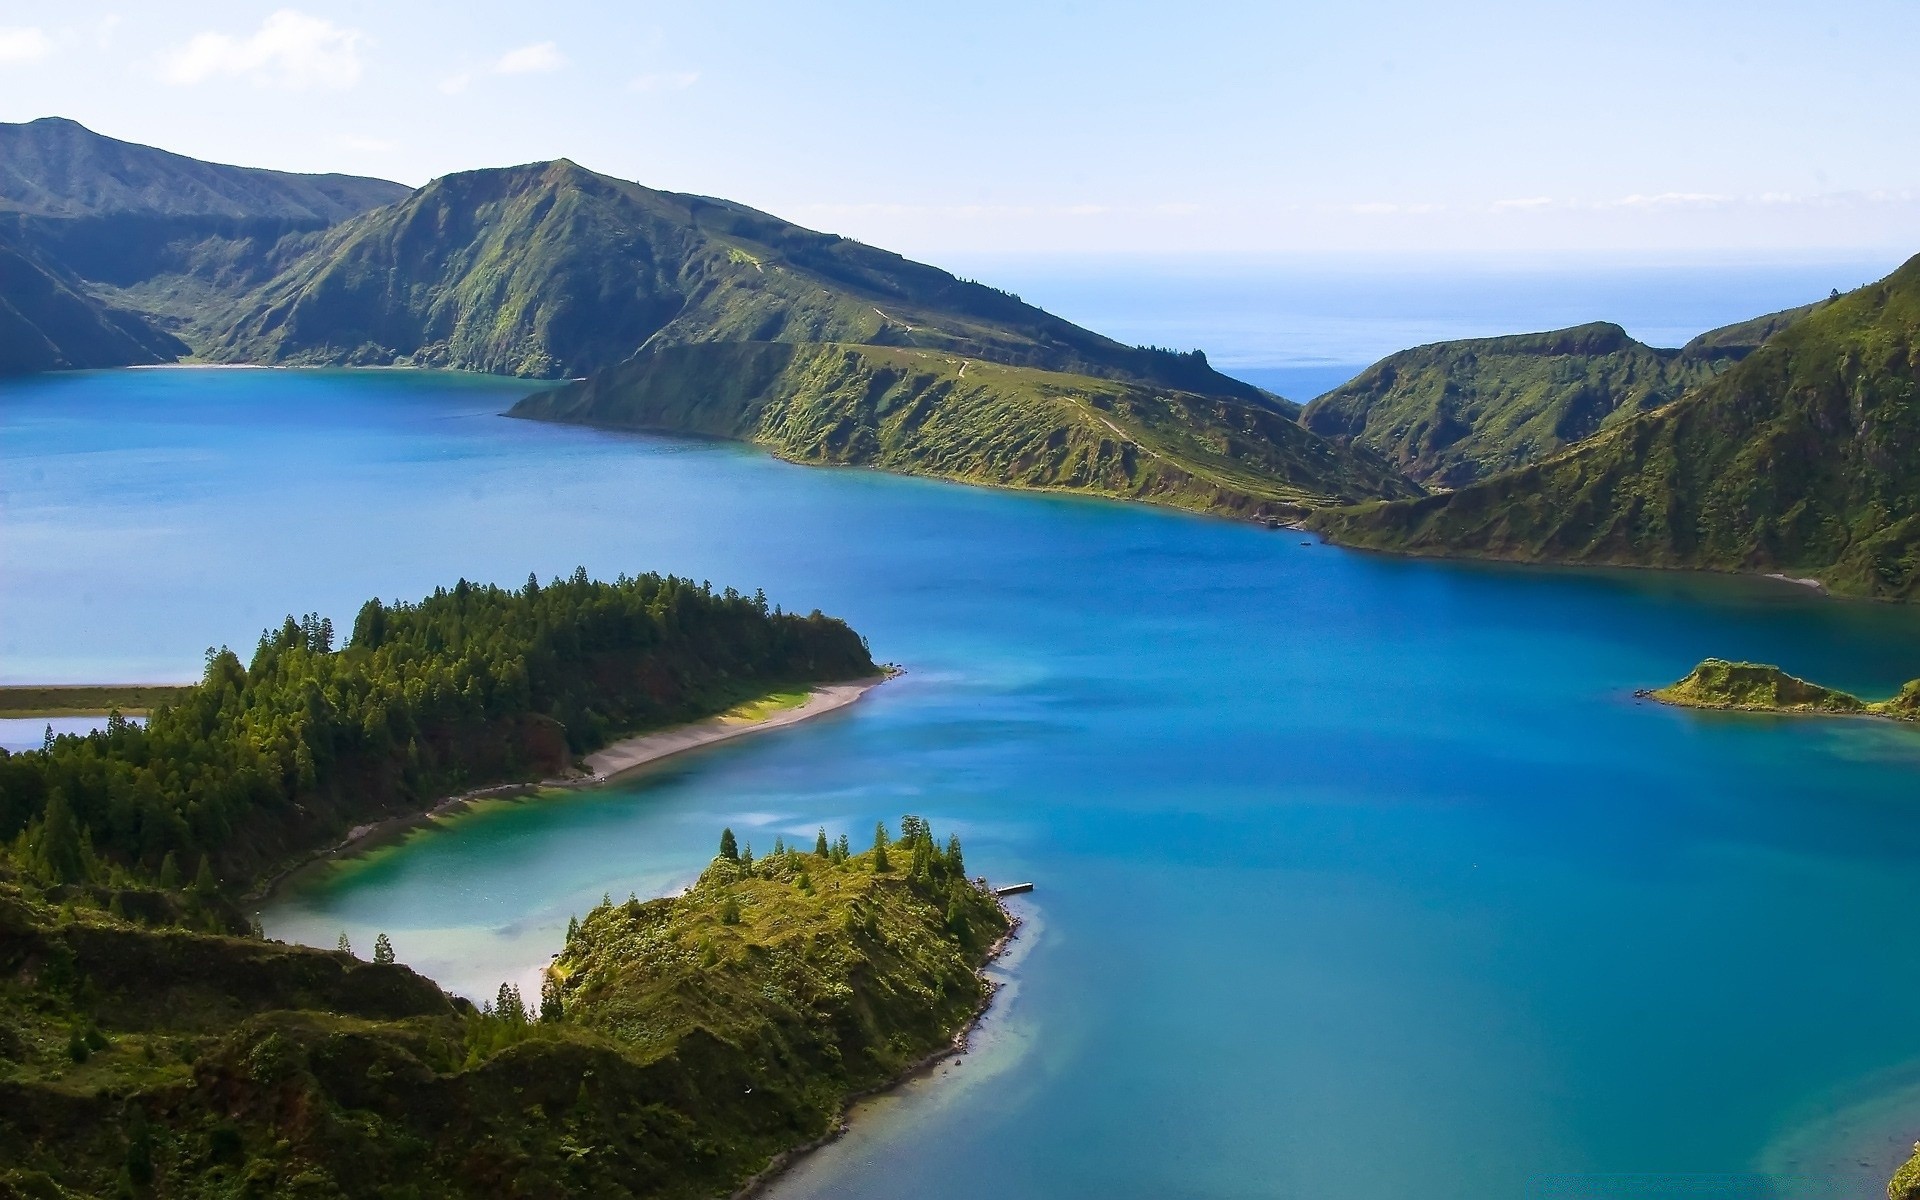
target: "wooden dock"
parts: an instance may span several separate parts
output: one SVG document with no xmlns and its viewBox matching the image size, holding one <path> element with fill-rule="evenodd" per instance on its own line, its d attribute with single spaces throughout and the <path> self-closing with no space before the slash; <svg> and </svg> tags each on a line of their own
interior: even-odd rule
<svg viewBox="0 0 1920 1200">
<path fill-rule="evenodd" d="M 1034 884 L 1030 882 L 1023 882 L 1000 887 L 994 889 L 994 895 L 1003 897 L 1031 892 L 1034 888 Z"/>
</svg>

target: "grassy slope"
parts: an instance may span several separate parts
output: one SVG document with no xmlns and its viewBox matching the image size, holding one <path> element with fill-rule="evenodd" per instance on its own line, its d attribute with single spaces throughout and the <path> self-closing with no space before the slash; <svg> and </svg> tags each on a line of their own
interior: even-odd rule
<svg viewBox="0 0 1920 1200">
<path fill-rule="evenodd" d="M 387 181 L 339 175 L 307 175 L 214 164 L 96 134 L 69 120 L 47 118 L 21 124 L 0 123 L 0 240 L 10 241 L 60 285 L 53 289 L 34 279 L 10 253 L 0 268 L 0 356 L 11 370 L 124 365 L 173 360 L 201 338 L 206 319 L 276 269 L 280 256 L 319 228 L 403 197 L 409 189 Z"/>
<path fill-rule="evenodd" d="M 99 217 L 118 214 L 158 217 L 277 218 L 324 225 L 400 198 L 410 189 L 389 181 L 333 174 L 303 174 L 215 164 L 100 135 L 68 119 L 44 118 L 26 123 L 0 123 L 0 210 L 52 217 Z"/>
<path fill-rule="evenodd" d="M 587 381 L 526 399 L 512 411 L 521 416 L 756 441 L 795 461 L 851 464 L 972 481 L 1147 500 L 1195 509 L 1266 515 L 1295 515 L 1299 505 L 1415 492 L 1414 487 L 1372 456 L 1338 450 L 1264 405 L 964 359 L 936 351 L 838 344 L 801 346 L 763 342 L 663 346 Z"/>
<path fill-rule="evenodd" d="M 1811 306 L 1706 333 L 1680 351 L 1654 349 L 1632 339 L 1617 325 L 1598 323 L 1546 333 L 1447 342 L 1405 350 L 1382 360 L 1345 385 L 1312 401 L 1301 421 L 1322 435 L 1374 449 L 1423 484 L 1452 488 L 1549 456 L 1608 427 L 1677 398 L 1686 388 L 1707 381 Z"/>
<path fill-rule="evenodd" d="M 209 348 L 222 357 L 260 361 L 385 363 L 403 361 L 542 377 L 576 376 L 619 362 L 652 340 L 669 345 L 711 341 L 851 342 L 927 346 L 999 361 L 1143 380 L 1256 399 L 1256 389 L 1212 372 L 1201 358 L 1124 347 L 994 290 L 856 242 L 813 232 L 727 202 L 663 192 L 597 174 L 565 161 L 453 174 L 434 181 L 400 204 L 345 223 L 234 311 L 232 327 Z"/>
<path fill-rule="evenodd" d="M 348 955 L 137 923 L 37 887 L 0 871 L 0 1196 L 114 1195 L 120 1189 L 155 1198 L 260 1195 L 390 1197 L 603 1195 L 712 1196 L 828 1126 L 847 1090 L 873 1085 L 948 1040 L 984 997 L 975 969 L 1005 922 L 992 898 L 970 889 L 959 922 L 904 879 L 867 874 L 865 855 L 842 866 L 795 856 L 820 883 L 804 893 L 780 863 L 749 879 L 728 865 L 684 898 L 596 909 L 564 958 L 574 971 L 577 1018 L 537 1025 L 483 1017 L 401 966 L 370 965 Z M 124 893 L 155 921 L 191 914 L 198 902 L 173 893 Z M 731 897 L 746 919 L 725 925 L 717 907 Z"/>
<path fill-rule="evenodd" d="M 1555 457 L 1441 496 L 1323 513 L 1318 523 L 1333 539 L 1350 545 L 1419 553 L 1473 555 L 1518 560 L 1611 563 L 1738 570 L 1778 570 L 1819 577 L 1840 592 L 1896 599 L 1920 598 L 1920 324 L 1920 257 L 1882 281 L 1834 301 L 1775 335 L 1737 366 L 1671 404 L 1617 426 Z"/>
<path fill-rule="evenodd" d="M 1885 701 L 1868 703 L 1853 695 L 1797 678 L 1772 665 L 1732 662 L 1709 658 L 1698 665 L 1689 675 L 1673 684 L 1645 693 L 1650 697 L 1673 705 L 1698 708 L 1794 713 L 1873 714 L 1908 720 L 1920 719 L 1920 679 L 1909 682 L 1897 696 Z"/>
<path fill-rule="evenodd" d="M 125 366 L 169 361 L 186 351 L 184 343 L 152 326 L 141 315 L 98 299 L 76 277 L 0 234 L 0 374 Z"/>
</svg>

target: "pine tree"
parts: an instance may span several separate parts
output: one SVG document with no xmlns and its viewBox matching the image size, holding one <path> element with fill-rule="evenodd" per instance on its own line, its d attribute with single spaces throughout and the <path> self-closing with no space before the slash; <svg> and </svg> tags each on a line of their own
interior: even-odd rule
<svg viewBox="0 0 1920 1200">
<path fill-rule="evenodd" d="M 209 855 L 202 855 L 199 867 L 193 886 L 193 891 L 202 898 L 210 898 L 218 893 L 218 885 L 211 868 Z"/>
<path fill-rule="evenodd" d="M 960 838 L 955 834 L 951 834 L 948 839 L 946 851 L 946 863 L 949 873 L 956 878 L 965 879 L 965 867 Z"/>
<path fill-rule="evenodd" d="M 52 883 L 77 883 L 85 881 L 86 873 L 81 831 L 63 790 L 56 788 L 51 792 L 38 834 L 32 849 L 32 864 Z"/>
<path fill-rule="evenodd" d="M 564 1006 L 557 981 L 550 976 L 545 976 L 542 983 L 539 1019 L 543 1023 L 557 1023 L 564 1017 Z"/>
<path fill-rule="evenodd" d="M 374 945 L 373 960 L 375 964 L 390 965 L 396 962 L 395 953 L 390 938 L 383 932 L 378 934 Z"/>
<path fill-rule="evenodd" d="M 143 1108 L 136 1103 L 132 1106 L 127 1128 L 127 1139 L 128 1145 L 125 1162 L 128 1181 L 143 1189 L 152 1182 L 154 1171 L 152 1159 L 152 1132 Z"/>
<path fill-rule="evenodd" d="M 850 842 L 848 835 L 843 833 L 837 839 L 835 845 L 835 855 L 837 862 L 846 863 L 851 857 Z"/>
<path fill-rule="evenodd" d="M 884 822 L 878 822 L 875 829 L 872 868 L 875 873 L 884 873 L 890 871 L 890 864 L 888 858 L 888 833 Z"/>
<path fill-rule="evenodd" d="M 343 930 L 338 937 L 337 946 L 337 951 L 351 955 L 353 952 L 347 933 Z"/>
<path fill-rule="evenodd" d="M 745 868 L 751 869 L 753 865 L 754 860 L 751 843 L 746 843 L 741 853 L 740 861 Z"/>
<path fill-rule="evenodd" d="M 566 936 L 565 944 L 570 946 L 578 937 L 580 928 L 579 921 L 577 916 L 570 916 Z"/>
<path fill-rule="evenodd" d="M 517 1025 L 526 1023 L 527 1015 L 523 1000 L 517 985 L 504 982 L 499 987 L 494 1006 L 495 1015 L 504 1020 Z"/>
<path fill-rule="evenodd" d="M 158 881 L 160 887 L 167 890 L 176 890 L 180 885 L 180 874 L 175 855 L 172 851 L 168 851 L 164 856 L 160 867 Z"/>
<path fill-rule="evenodd" d="M 829 843 L 823 826 L 818 831 L 814 852 L 815 856 L 823 859 L 829 858 L 831 853 Z"/>
<path fill-rule="evenodd" d="M 775 859 L 783 857 L 786 851 L 783 839 L 777 835 L 772 854 Z"/>
<path fill-rule="evenodd" d="M 738 861 L 740 856 L 737 841 L 734 833 L 730 828 L 724 828 L 720 839 L 719 856 L 730 861 Z"/>
</svg>

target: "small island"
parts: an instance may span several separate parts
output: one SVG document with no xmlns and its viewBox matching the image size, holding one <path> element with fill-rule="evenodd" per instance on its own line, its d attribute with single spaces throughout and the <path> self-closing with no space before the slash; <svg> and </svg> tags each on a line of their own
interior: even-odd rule
<svg viewBox="0 0 1920 1200">
<path fill-rule="evenodd" d="M 1681 680 L 1660 689 L 1644 690 L 1636 694 L 1671 705 L 1703 709 L 1819 715 L 1870 715 L 1910 721 L 1920 720 L 1920 679 L 1909 681 L 1896 697 L 1876 703 L 1793 676 L 1776 666 L 1708 658 Z"/>
</svg>

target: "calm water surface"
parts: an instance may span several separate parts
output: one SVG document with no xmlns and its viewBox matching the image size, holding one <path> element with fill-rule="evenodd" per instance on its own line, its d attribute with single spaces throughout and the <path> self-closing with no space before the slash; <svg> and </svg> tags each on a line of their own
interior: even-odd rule
<svg viewBox="0 0 1920 1200">
<path fill-rule="evenodd" d="M 342 623 L 369 594 L 410 598 L 459 576 L 517 584 L 529 572 L 669 570 L 843 615 L 910 673 L 839 715 L 669 762 L 640 780 L 595 793 L 496 806 L 302 882 L 264 913 L 270 933 L 325 945 L 389 932 L 403 960 L 472 995 L 537 967 L 601 893 L 657 895 L 691 879 L 727 823 L 758 845 L 920 813 L 963 836 L 975 870 L 1037 883 L 1003 998 L 966 1063 L 887 1100 L 782 1186 L 779 1196 L 1452 1198 L 1873 1196 L 1920 1126 L 1920 734 L 1877 722 L 1708 718 L 1635 702 L 1633 688 L 1675 678 L 1705 654 L 1757 659 L 1872 694 L 1920 673 L 1920 623 L 1907 608 L 1829 602 L 1791 585 L 1689 576 L 1446 565 L 1361 556 L 1250 527 L 1141 508 L 789 466 L 747 450 L 516 423 L 495 416 L 525 386 L 431 374 L 173 370 L 78 375 L 0 384 L 0 671 L 13 682 L 190 678 L 209 644 L 243 647 L 285 613 L 317 609 Z"/>
</svg>

